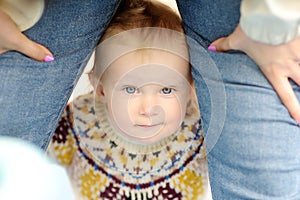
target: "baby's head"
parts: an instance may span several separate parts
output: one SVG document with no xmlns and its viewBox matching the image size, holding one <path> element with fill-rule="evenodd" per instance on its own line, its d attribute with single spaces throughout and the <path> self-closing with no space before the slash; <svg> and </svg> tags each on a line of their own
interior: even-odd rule
<svg viewBox="0 0 300 200">
<path fill-rule="evenodd" d="M 192 83 L 192 79 L 190 71 L 186 41 L 183 31 L 180 17 L 169 7 L 155 1 L 125 1 L 108 27 L 99 44 L 96 51 L 95 64 L 90 76 L 97 95 L 107 108 L 110 120 L 114 129 L 125 139 L 138 143 L 147 144 L 156 142 L 173 134 L 179 129 L 186 114 L 186 109 L 191 97 L 192 92 L 191 87 Z"/>
</svg>

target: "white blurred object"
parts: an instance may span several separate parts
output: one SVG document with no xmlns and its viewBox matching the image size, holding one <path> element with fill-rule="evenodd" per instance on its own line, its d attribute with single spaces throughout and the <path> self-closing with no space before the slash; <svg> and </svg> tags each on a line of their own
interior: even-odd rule
<svg viewBox="0 0 300 200">
<path fill-rule="evenodd" d="M 23 141 L 7 137 L 0 137 L 0 200 L 18 200 L 22 199 L 27 200 L 73 200 L 75 199 L 69 179 L 64 168 L 50 161 L 46 155 L 38 149 L 31 145 Z"/>
</svg>

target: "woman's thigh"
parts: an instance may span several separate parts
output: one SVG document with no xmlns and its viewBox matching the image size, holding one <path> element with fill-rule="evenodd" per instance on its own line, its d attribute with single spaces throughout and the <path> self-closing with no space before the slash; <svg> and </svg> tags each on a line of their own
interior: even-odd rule
<svg viewBox="0 0 300 200">
<path fill-rule="evenodd" d="M 28 37 L 46 46 L 54 53 L 55 61 L 50 63 L 42 63 L 34 61 L 16 52 L 10 52 L 0 55 L 0 108 L 1 112 L 0 117 L 0 135 L 7 135 L 24 139 L 29 141 L 39 146 L 44 150 L 47 146 L 49 141 L 55 128 L 61 113 L 74 87 L 103 31 L 109 22 L 118 5 L 120 0 L 107 0 L 103 1 L 93 0 L 48 0 L 42 17 L 36 25 L 25 32 Z"/>
<path fill-rule="evenodd" d="M 204 21 L 213 13 L 218 13 L 221 6 L 222 12 L 226 12 L 226 6 L 217 5 L 217 1 L 215 1 L 203 11 L 202 1 L 194 1 L 192 7 L 183 1 L 179 1 L 180 10 L 184 21 L 191 52 L 191 61 L 200 108 L 207 146 L 207 155 L 211 185 L 214 199 L 300 199 L 300 130 L 295 121 L 290 117 L 288 112 L 269 83 L 265 78 L 255 63 L 244 54 L 239 52 L 219 53 L 206 51 L 207 45 L 216 38 L 230 33 L 236 25 L 239 15 L 231 11 L 232 17 L 224 13 L 224 29 L 220 30 L 221 25 L 216 22 Z M 300 88 L 292 83 L 296 93 L 300 100 Z M 197 16 L 197 20 L 193 21 L 191 16 Z M 223 1 L 229 4 L 236 2 Z M 225 22 L 232 22 L 231 26 Z M 219 17 L 213 20 L 221 20 Z M 227 12 L 231 12 L 228 7 Z"/>
</svg>

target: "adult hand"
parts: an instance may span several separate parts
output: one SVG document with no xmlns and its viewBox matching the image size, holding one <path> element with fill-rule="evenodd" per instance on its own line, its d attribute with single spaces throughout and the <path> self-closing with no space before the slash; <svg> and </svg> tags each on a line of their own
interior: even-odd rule
<svg viewBox="0 0 300 200">
<path fill-rule="evenodd" d="M 300 37 L 281 45 L 271 45 L 259 42 L 253 40 L 245 34 L 239 24 L 233 33 L 227 37 L 223 37 L 216 40 L 210 45 L 209 50 L 218 51 L 239 50 L 244 52 L 257 63 L 263 73 L 269 81 L 279 96 L 282 102 L 286 107 L 291 115 L 296 121 L 300 126 L 300 106 L 292 87 L 289 81 L 291 78 L 298 86 L 300 83 Z"/>
<path fill-rule="evenodd" d="M 48 49 L 41 45 L 29 39 L 23 34 L 21 32 L 18 28 L 17 26 L 11 18 L 1 9 L 0 10 L 0 44 L 0 54 L 12 50 L 14 50 L 24 54 L 25 55 L 38 61 L 45 61 L 47 62 L 55 60 L 53 55 Z"/>
</svg>

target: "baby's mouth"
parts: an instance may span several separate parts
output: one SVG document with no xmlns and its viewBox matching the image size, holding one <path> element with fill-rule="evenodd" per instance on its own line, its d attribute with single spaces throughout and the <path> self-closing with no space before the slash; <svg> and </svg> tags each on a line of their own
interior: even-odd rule
<svg viewBox="0 0 300 200">
<path fill-rule="evenodd" d="M 156 127 L 162 124 L 160 123 L 158 124 L 151 124 L 153 125 L 144 124 L 146 125 L 142 124 L 137 124 L 136 126 L 144 128 L 146 128 Z"/>
</svg>

